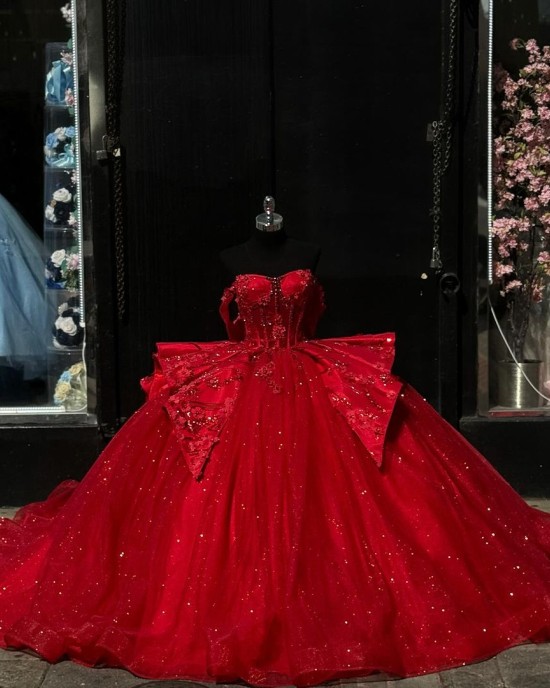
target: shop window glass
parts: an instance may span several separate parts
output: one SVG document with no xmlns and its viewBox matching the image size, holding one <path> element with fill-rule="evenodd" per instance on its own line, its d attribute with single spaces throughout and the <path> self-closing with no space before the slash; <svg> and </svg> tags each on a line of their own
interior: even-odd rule
<svg viewBox="0 0 550 688">
<path fill-rule="evenodd" d="M 91 302 L 90 281 L 84 278 L 92 258 L 86 219 L 81 211 L 80 109 L 78 79 L 77 3 L 46 0 L 22 0 L 13 6 L 8 2 L 0 13 L 0 43 L 1 57 L 0 86 L 2 122 L 0 143 L 3 162 L 0 173 L 0 423 L 10 423 L 14 418 L 32 421 L 34 416 L 55 421 L 94 422 L 94 372 L 88 364 L 86 316 L 86 304 Z"/>
</svg>

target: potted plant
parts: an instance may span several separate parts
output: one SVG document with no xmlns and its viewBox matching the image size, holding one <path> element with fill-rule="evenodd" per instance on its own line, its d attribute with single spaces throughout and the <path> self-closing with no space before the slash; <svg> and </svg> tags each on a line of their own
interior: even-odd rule
<svg viewBox="0 0 550 688">
<path fill-rule="evenodd" d="M 526 63 L 520 70 L 516 78 L 499 65 L 495 71 L 495 133 L 493 156 L 493 171 L 494 215 L 491 232 L 494 249 L 493 277 L 504 303 L 504 329 L 507 341 L 513 355 L 509 357 L 516 378 L 521 380 L 523 373 L 518 377 L 517 372 L 523 365 L 537 388 L 541 384 L 536 363 L 526 358 L 526 339 L 535 304 L 541 302 L 550 278 L 550 46 L 540 47 L 534 39 L 527 40 L 515 39 L 511 43 L 512 50 L 525 50 Z M 530 396 L 531 405 L 539 405 L 539 398 Z"/>
</svg>

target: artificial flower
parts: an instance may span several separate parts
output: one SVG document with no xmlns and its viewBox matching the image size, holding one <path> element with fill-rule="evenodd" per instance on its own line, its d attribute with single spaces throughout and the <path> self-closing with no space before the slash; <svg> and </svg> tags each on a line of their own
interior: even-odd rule
<svg viewBox="0 0 550 688">
<path fill-rule="evenodd" d="M 535 40 L 523 41 L 517 38 L 511 42 L 512 49 L 525 51 L 527 62 L 515 78 L 500 66 L 497 66 L 494 80 L 498 106 L 495 113 L 497 136 L 494 142 L 493 154 L 495 214 L 491 230 L 495 254 L 493 274 L 507 309 L 506 325 L 511 347 L 517 360 L 524 360 L 524 347 L 533 303 L 541 302 L 550 279 L 550 185 L 548 181 L 550 175 L 550 46 L 540 48 Z"/>
</svg>

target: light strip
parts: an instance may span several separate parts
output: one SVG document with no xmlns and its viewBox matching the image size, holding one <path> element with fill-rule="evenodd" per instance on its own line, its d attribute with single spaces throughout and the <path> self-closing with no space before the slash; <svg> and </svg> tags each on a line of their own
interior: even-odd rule
<svg viewBox="0 0 550 688">
<path fill-rule="evenodd" d="M 75 152 L 77 183 L 78 204 L 76 210 L 76 218 L 78 231 L 77 238 L 80 260 L 79 271 L 80 269 L 79 288 L 79 306 L 81 314 L 81 322 L 85 323 L 84 279 L 83 241 L 82 212 L 81 213 L 82 201 L 81 166 L 80 143 L 79 91 L 78 45 L 77 40 L 77 23 L 76 19 L 77 13 L 76 0 L 71 0 L 71 22 L 72 44 L 73 77 L 74 91 L 74 107 L 75 129 L 77 133 L 75 140 Z"/>
<path fill-rule="evenodd" d="M 55 414 L 57 415 L 67 413 L 81 413 L 86 410 L 84 409 L 77 411 L 68 411 L 61 406 L 28 406 L 24 407 L 0 407 L 0 415 L 50 415 Z"/>
</svg>

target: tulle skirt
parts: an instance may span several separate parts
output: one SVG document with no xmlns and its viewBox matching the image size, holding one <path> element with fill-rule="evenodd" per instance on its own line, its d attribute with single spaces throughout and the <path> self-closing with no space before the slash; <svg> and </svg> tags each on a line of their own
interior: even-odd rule
<svg viewBox="0 0 550 688">
<path fill-rule="evenodd" d="M 192 475 L 166 408 L 162 371 L 154 375 L 155 392 L 112 440 L 81 483 L 63 482 L 46 501 L 22 508 L 14 520 L 0 523 L 0 636 L 3 647 L 30 648 L 52 663 L 65 656 L 87 665 L 121 666 L 145 678 L 184 678 L 207 681 L 244 681 L 257 685 L 305 685 L 381 671 L 394 676 L 413 676 L 483 659 L 517 643 L 550 638 L 550 518 L 527 505 L 475 449 L 406 384 L 399 393 L 387 431 L 382 465 L 378 466 L 344 416 L 337 412 L 319 375 L 319 363 L 305 344 L 300 352 L 279 351 L 267 362 L 258 357 L 241 382 L 243 386 L 199 479 Z"/>
</svg>

